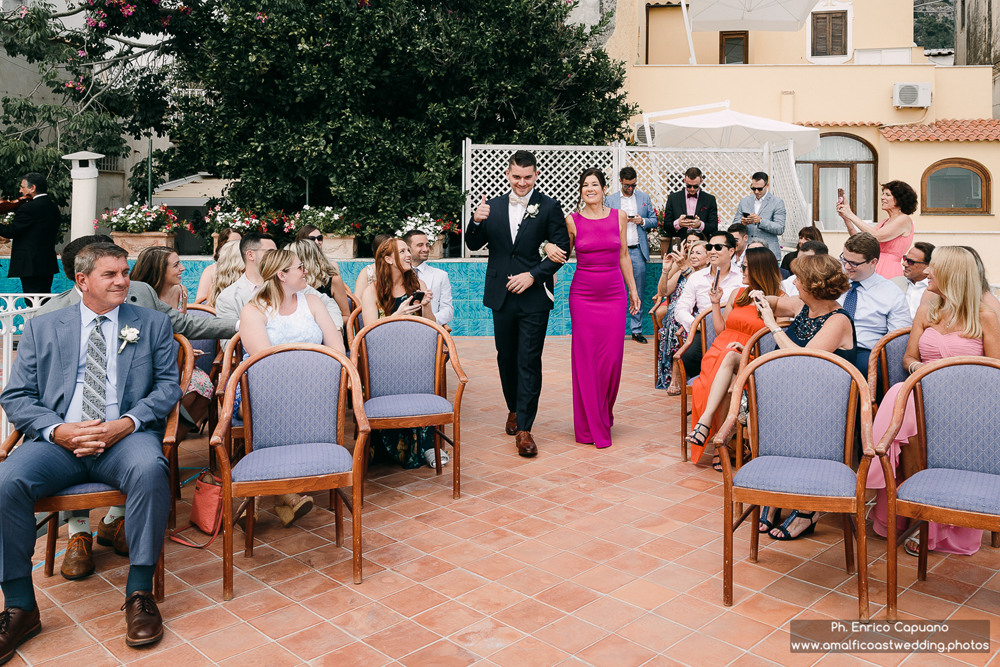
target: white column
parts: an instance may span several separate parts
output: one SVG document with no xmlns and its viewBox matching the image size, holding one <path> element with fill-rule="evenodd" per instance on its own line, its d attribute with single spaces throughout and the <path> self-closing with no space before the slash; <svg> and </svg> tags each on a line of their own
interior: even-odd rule
<svg viewBox="0 0 1000 667">
<path fill-rule="evenodd" d="M 71 204 L 71 240 L 94 233 L 94 221 L 97 216 L 97 186 L 98 172 L 96 161 L 104 156 L 100 154 L 88 152 L 81 152 L 63 156 L 63 158 L 72 162 L 71 177 L 73 182 Z"/>
</svg>

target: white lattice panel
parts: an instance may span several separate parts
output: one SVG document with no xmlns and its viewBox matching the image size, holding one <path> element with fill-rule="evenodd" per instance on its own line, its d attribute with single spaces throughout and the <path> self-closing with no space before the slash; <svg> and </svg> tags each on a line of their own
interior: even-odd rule
<svg viewBox="0 0 1000 667">
<path fill-rule="evenodd" d="M 770 165 L 771 191 L 786 203 L 786 223 L 785 230 L 780 239 L 782 245 L 788 247 L 796 247 L 798 232 L 804 227 L 813 225 L 807 212 L 807 208 L 794 167 L 794 156 L 789 147 L 785 146 L 772 151 Z"/>
</svg>

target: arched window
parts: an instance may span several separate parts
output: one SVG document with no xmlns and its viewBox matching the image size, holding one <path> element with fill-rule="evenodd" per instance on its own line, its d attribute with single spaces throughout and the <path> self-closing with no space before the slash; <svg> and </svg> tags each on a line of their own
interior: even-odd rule
<svg viewBox="0 0 1000 667">
<path fill-rule="evenodd" d="M 920 201 L 922 214 L 990 214 L 990 202 L 991 182 L 989 173 L 983 165 L 968 159 L 953 158 L 939 161 L 933 164 L 924 172 L 921 182 L 921 192 Z"/>
<path fill-rule="evenodd" d="M 874 221 L 878 199 L 877 186 L 877 156 L 873 147 L 867 142 L 853 135 L 841 133 L 822 134 L 820 147 L 796 159 L 796 170 L 800 185 L 816 226 L 828 230 L 845 230 L 846 226 L 836 211 L 839 190 L 843 188 L 846 201 L 860 218 L 867 221 Z"/>
</svg>

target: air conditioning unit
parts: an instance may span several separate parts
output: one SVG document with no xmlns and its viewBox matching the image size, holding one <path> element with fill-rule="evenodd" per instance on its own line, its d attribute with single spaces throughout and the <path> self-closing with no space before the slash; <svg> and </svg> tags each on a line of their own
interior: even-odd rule
<svg viewBox="0 0 1000 667">
<path fill-rule="evenodd" d="M 930 83 L 895 83 L 893 89 L 893 106 L 897 108 L 926 108 L 930 106 L 932 96 Z"/>
<path fill-rule="evenodd" d="M 637 144 L 640 146 L 652 145 L 647 143 L 645 126 L 642 122 L 635 124 L 635 139 Z M 655 141 L 655 124 L 651 122 L 650 125 L 650 139 Z"/>
</svg>

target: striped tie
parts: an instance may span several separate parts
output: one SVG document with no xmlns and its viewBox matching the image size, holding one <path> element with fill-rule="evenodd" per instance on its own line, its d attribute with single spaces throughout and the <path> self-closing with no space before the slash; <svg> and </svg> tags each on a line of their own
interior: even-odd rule
<svg viewBox="0 0 1000 667">
<path fill-rule="evenodd" d="M 100 325 L 109 319 L 103 316 L 98 316 L 94 327 L 89 337 L 87 347 L 82 411 L 83 419 L 88 420 L 105 420 L 107 376 L 107 344 Z"/>
</svg>

